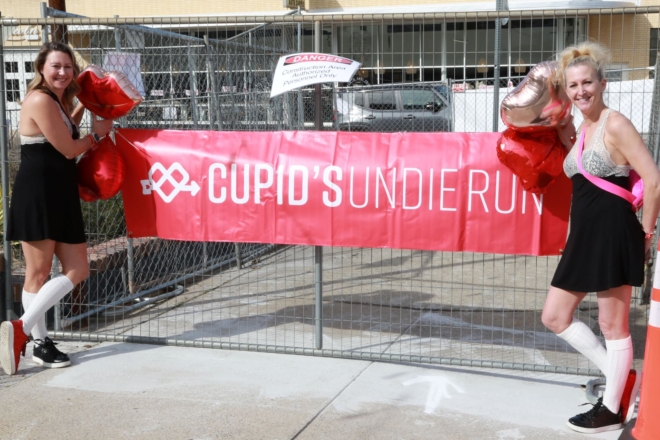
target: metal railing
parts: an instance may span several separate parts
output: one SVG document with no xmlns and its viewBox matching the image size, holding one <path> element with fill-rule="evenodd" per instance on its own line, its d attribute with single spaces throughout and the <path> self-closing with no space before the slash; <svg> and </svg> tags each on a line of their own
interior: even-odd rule
<svg viewBox="0 0 660 440">
<path fill-rule="evenodd" d="M 121 68 L 145 96 L 144 102 L 120 122 L 125 127 L 194 130 L 309 130 L 416 131 L 491 131 L 498 101 L 537 63 L 551 58 L 563 47 L 589 38 L 609 47 L 613 54 L 607 102 L 633 120 L 657 160 L 660 135 L 660 89 L 649 49 L 650 24 L 659 8 L 624 9 L 345 16 L 122 18 L 89 19 L 47 10 L 53 16 L 41 19 L 2 19 L 1 24 L 18 35 L 27 25 L 42 29 L 44 38 L 60 35 L 73 46 L 82 64 L 93 63 L 110 70 Z M 387 249 L 328 248 L 250 244 L 184 242 L 126 237 L 121 198 L 84 204 L 91 276 L 57 307 L 56 336 L 90 340 L 134 341 L 380 360 L 437 363 L 597 375 L 594 366 L 544 327 L 539 318 L 557 258 Z M 317 94 L 312 87 L 269 99 L 272 73 L 281 54 L 318 50 L 359 60 L 363 64 L 353 84 L 326 84 Z M 19 163 L 18 100 L 23 96 L 38 43 L 11 37 L 0 49 L 5 68 L 0 89 L 9 123 L 4 123 L 3 189 L 9 189 Z M 637 365 L 643 359 L 647 308 L 642 287 L 634 290 L 630 320 Z M 21 279 L 21 248 L 6 242 L 5 257 L 10 262 L 5 304 L 17 310 L 10 291 Z M 598 331 L 596 297 L 591 293 L 578 309 L 577 317 Z M 495 65 L 495 19 L 501 20 L 500 65 Z M 500 72 L 499 95 L 494 94 L 495 68 Z M 316 117 L 317 98 L 320 102 L 320 126 Z"/>
</svg>

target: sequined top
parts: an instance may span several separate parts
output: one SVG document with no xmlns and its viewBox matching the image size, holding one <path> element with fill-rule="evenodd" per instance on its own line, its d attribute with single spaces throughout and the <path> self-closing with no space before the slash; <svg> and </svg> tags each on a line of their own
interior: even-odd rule
<svg viewBox="0 0 660 440">
<path fill-rule="evenodd" d="M 584 146 L 582 157 L 582 167 L 589 173 L 597 177 L 618 176 L 628 177 L 631 165 L 617 165 L 612 159 L 604 143 L 605 125 L 611 109 L 608 109 L 602 117 L 600 122 L 588 144 Z M 563 166 L 565 174 L 570 178 L 579 172 L 576 159 L 577 155 L 577 150 L 579 145 L 580 133 L 578 132 L 576 138 L 576 142 L 566 157 Z M 584 129 L 583 126 L 580 130 Z"/>
</svg>

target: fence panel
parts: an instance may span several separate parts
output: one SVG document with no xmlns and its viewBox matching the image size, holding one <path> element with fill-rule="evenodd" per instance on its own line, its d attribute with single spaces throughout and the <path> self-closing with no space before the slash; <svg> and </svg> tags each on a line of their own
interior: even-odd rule
<svg viewBox="0 0 660 440">
<path fill-rule="evenodd" d="M 564 47 L 590 38 L 610 48 L 613 60 L 608 69 L 607 104 L 631 118 L 657 159 L 660 134 L 660 89 L 656 76 L 658 62 L 648 44 L 658 20 L 657 7 L 627 10 L 581 10 L 459 14 L 264 17 L 136 19 L 88 19 L 51 10 L 48 20 L 4 19 L 1 23 L 11 36 L 3 46 L 4 80 L 0 86 L 7 112 L 4 172 L 12 183 L 20 161 L 19 103 L 34 72 L 31 63 L 40 44 L 26 37 L 43 28 L 42 38 L 61 38 L 73 46 L 81 65 L 96 64 L 110 70 L 123 70 L 145 97 L 144 102 L 118 123 L 125 127 L 158 129 L 267 131 L 315 129 L 315 88 L 305 88 L 270 99 L 271 77 L 281 55 L 314 50 L 315 22 L 320 21 L 320 50 L 360 61 L 362 65 L 352 84 L 324 84 L 320 93 L 323 130 L 392 131 L 491 131 L 501 101 L 536 63 L 549 59 Z M 89 278 L 58 306 L 52 322 L 58 336 L 102 340 L 122 340 L 334 356 L 596 374 L 595 367 L 545 328 L 539 317 L 558 258 L 388 249 L 326 248 L 238 243 L 201 243 L 127 237 L 120 196 L 109 200 L 83 204 L 91 270 Z M 637 365 L 643 359 L 649 285 L 635 290 L 630 319 Z M 596 297 L 591 293 L 579 308 L 576 316 L 598 332 Z M 25 263 L 18 243 L 6 243 L 12 250 L 11 277 L 19 290 Z M 495 34 L 501 25 L 500 66 L 495 66 Z M 6 293 L 16 314 L 21 309 Z M 499 69 L 499 90 L 495 86 L 495 69 Z M 318 302 L 318 286 L 323 290 L 322 304 Z"/>
</svg>

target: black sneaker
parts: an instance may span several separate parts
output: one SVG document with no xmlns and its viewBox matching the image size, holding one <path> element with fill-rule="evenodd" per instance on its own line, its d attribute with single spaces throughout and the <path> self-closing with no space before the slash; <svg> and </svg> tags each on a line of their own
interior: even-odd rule
<svg viewBox="0 0 660 440">
<path fill-rule="evenodd" d="M 592 409 L 585 413 L 570 418 L 567 423 L 570 428 L 576 431 L 589 434 L 621 429 L 622 425 L 621 409 L 617 414 L 612 413 L 602 402 L 602 396 L 593 407 Z"/>
<path fill-rule="evenodd" d="M 38 339 L 34 340 L 33 361 L 41 365 L 46 368 L 62 368 L 70 365 L 70 360 L 68 356 L 60 351 L 55 347 L 57 344 L 47 337 L 43 340 Z"/>
</svg>

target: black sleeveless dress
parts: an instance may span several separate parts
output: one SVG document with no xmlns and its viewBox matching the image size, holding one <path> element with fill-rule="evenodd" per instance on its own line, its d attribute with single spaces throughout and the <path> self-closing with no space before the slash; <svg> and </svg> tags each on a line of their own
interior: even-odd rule
<svg viewBox="0 0 660 440">
<path fill-rule="evenodd" d="M 550 285 L 566 290 L 581 292 L 598 292 L 625 285 L 641 286 L 644 278 L 644 231 L 629 202 L 618 196 L 603 190 L 587 180 L 582 174 L 575 174 L 571 179 L 573 183 L 573 194 L 570 218 L 570 230 L 566 245 Z M 610 176 L 603 179 L 627 189 L 628 177 L 618 176 Z"/>
<path fill-rule="evenodd" d="M 644 279 L 644 261 L 645 233 L 629 202 L 618 196 L 600 188 L 585 178 L 577 168 L 576 156 L 578 144 L 565 159 L 564 169 L 571 177 L 573 188 L 570 217 L 570 230 L 566 245 L 550 285 L 566 290 L 581 292 L 598 292 L 625 285 L 641 286 Z M 589 153 L 585 147 L 582 164 L 584 169 L 593 174 L 597 172 L 606 174 L 612 171 L 611 164 L 593 159 L 599 159 L 596 150 L 601 150 L 605 155 L 604 134 L 604 127 L 611 110 L 608 109 L 595 131 Z M 602 179 L 627 189 L 629 177 L 615 174 L 609 175 L 600 174 Z M 592 160 L 584 160 L 588 153 Z"/>
<path fill-rule="evenodd" d="M 42 142 L 21 144 L 21 161 L 12 190 L 8 221 L 8 239 L 12 241 L 35 241 L 47 239 L 70 244 L 78 244 L 86 242 L 83 220 L 78 190 L 76 159 L 68 159 L 45 140 Z M 73 139 L 79 139 L 79 133 L 75 124 L 69 120 Z M 50 91 L 49 95 L 57 102 L 66 118 L 68 118 L 57 97 Z"/>
</svg>

